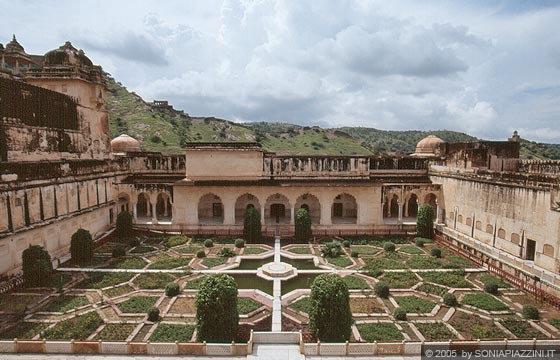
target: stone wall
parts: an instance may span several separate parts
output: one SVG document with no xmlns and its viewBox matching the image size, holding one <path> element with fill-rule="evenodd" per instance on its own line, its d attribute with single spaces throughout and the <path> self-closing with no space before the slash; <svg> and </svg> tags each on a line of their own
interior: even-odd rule
<svg viewBox="0 0 560 360">
<path fill-rule="evenodd" d="M 493 246 L 514 256 L 526 259 L 530 256 L 528 249 L 529 240 L 536 241 L 535 258 L 535 264 L 551 271 L 558 273 L 558 253 L 560 246 L 560 212 L 552 208 L 552 191 L 544 186 L 540 188 L 494 181 L 489 180 L 487 176 L 474 177 L 470 174 L 464 177 L 459 174 L 452 174 L 445 172 L 431 171 L 431 180 L 442 187 L 446 217 L 445 222 L 447 226 L 469 236 L 473 237 L 486 244 Z"/>
</svg>

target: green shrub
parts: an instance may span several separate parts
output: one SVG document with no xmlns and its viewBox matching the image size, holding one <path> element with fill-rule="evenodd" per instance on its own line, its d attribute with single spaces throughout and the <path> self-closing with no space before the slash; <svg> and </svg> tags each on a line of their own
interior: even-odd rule
<svg viewBox="0 0 560 360">
<path fill-rule="evenodd" d="M 342 278 L 335 274 L 321 274 L 315 278 L 311 286 L 310 307 L 309 305 L 310 331 L 319 339 L 326 342 L 341 342 L 349 340 L 351 334 L 352 316 L 350 308 L 348 287 Z"/>
<path fill-rule="evenodd" d="M 539 310 L 535 306 L 528 304 L 527 305 L 523 305 L 522 312 L 523 318 L 534 320 L 538 320 L 539 318 Z"/>
<path fill-rule="evenodd" d="M 390 288 L 410 288 L 420 281 L 414 273 L 409 271 L 404 272 L 386 272 L 383 276 L 383 281 L 387 283 Z"/>
<path fill-rule="evenodd" d="M 384 251 L 389 252 L 394 252 L 396 249 L 395 244 L 392 242 L 385 242 L 383 245 L 383 247 Z"/>
<path fill-rule="evenodd" d="M 408 313 L 428 313 L 432 311 L 436 304 L 435 302 L 416 296 L 396 296 L 395 300 L 399 306 Z"/>
<path fill-rule="evenodd" d="M 71 236 L 71 245 L 70 249 L 72 261 L 77 264 L 85 264 L 90 263 L 93 257 L 93 240 L 90 232 L 84 229 L 80 228 Z"/>
<path fill-rule="evenodd" d="M 119 245 L 114 248 L 113 247 L 112 253 L 112 257 L 120 257 L 125 256 L 126 252 L 125 247 L 121 245 Z"/>
<path fill-rule="evenodd" d="M 132 296 L 126 300 L 117 304 L 117 307 L 124 313 L 143 313 L 148 311 L 154 306 L 158 299 L 157 297 L 149 296 Z"/>
<path fill-rule="evenodd" d="M 394 311 L 394 316 L 395 320 L 402 321 L 406 321 L 407 319 L 407 314 L 406 310 L 400 307 L 397 307 Z"/>
<path fill-rule="evenodd" d="M 166 296 L 171 297 L 177 296 L 180 292 L 180 285 L 174 282 L 171 282 L 167 284 L 165 288 L 165 292 Z"/>
<path fill-rule="evenodd" d="M 424 239 L 418 238 L 415 241 L 415 245 L 419 247 L 424 247 L 425 242 Z"/>
<path fill-rule="evenodd" d="M 247 243 L 259 243 L 262 238 L 262 231 L 261 220 L 259 212 L 253 207 L 249 207 L 246 211 L 244 220 L 243 237 Z"/>
<path fill-rule="evenodd" d="M 484 286 L 484 291 L 490 294 L 498 294 L 499 288 L 498 283 L 494 281 L 488 281 Z"/>
<path fill-rule="evenodd" d="M 339 256 L 342 252 L 342 246 L 340 242 L 335 240 L 332 241 L 324 245 L 321 249 L 321 253 L 322 257 L 331 258 L 335 258 Z"/>
<path fill-rule="evenodd" d="M 213 247 L 213 241 L 210 239 L 206 239 L 204 242 L 204 246 L 207 248 L 209 248 Z"/>
<path fill-rule="evenodd" d="M 366 323 L 362 324 L 358 324 L 357 327 L 359 331 L 362 338 L 368 342 L 372 343 L 376 341 L 397 340 L 403 340 L 404 338 L 400 330 L 396 327 L 394 323 Z"/>
<path fill-rule="evenodd" d="M 195 328 L 193 325 L 171 324 L 167 323 L 160 323 L 150 337 L 150 342 L 164 342 L 169 343 L 176 342 L 186 343 L 190 342 Z"/>
<path fill-rule="evenodd" d="M 39 287 L 48 286 L 52 271 L 52 267 L 51 258 L 48 252 L 43 247 L 36 245 L 29 247 L 22 252 L 22 268 L 25 286 L 30 287 Z"/>
<path fill-rule="evenodd" d="M 458 303 L 455 295 L 447 293 L 443 296 L 443 300 L 444 304 L 448 306 L 453 307 L 457 306 Z"/>
<path fill-rule="evenodd" d="M 343 242 L 343 246 L 346 248 L 350 248 L 351 244 L 349 240 L 344 240 Z"/>
<path fill-rule="evenodd" d="M 117 215 L 116 224 L 116 231 L 115 229 L 116 234 L 120 239 L 132 237 L 133 235 L 133 216 L 127 211 L 123 211 Z"/>
<path fill-rule="evenodd" d="M 351 251 L 351 257 L 356 258 L 360 257 L 359 256 L 359 252 L 357 251 Z"/>
<path fill-rule="evenodd" d="M 237 284 L 233 277 L 226 274 L 216 274 L 218 275 L 205 276 L 199 286 L 199 290 L 195 300 L 197 311 L 196 315 L 197 323 L 197 340 L 211 342 L 231 342 L 236 337 L 239 320 L 237 304 L 237 294 L 238 296 Z"/>
<path fill-rule="evenodd" d="M 374 291 L 376 295 L 382 298 L 388 298 L 390 293 L 390 289 L 388 284 L 386 282 L 383 281 L 377 282 L 374 287 Z"/>
<path fill-rule="evenodd" d="M 178 246 L 184 244 L 186 244 L 189 240 L 188 236 L 182 235 L 176 235 L 168 238 L 164 241 L 163 245 L 167 248 Z"/>
<path fill-rule="evenodd" d="M 431 256 L 435 257 L 436 258 L 441 258 L 441 249 L 439 248 L 432 248 L 430 252 Z"/>
<path fill-rule="evenodd" d="M 197 258 L 202 258 L 206 257 L 205 251 L 201 249 L 199 250 L 198 250 L 196 254 Z"/>
<path fill-rule="evenodd" d="M 88 337 L 98 328 L 103 324 L 103 321 L 95 310 L 86 314 L 81 315 L 77 317 L 62 321 L 57 323 L 53 328 L 47 329 L 42 333 L 42 337 L 49 340 L 69 340 L 73 339 L 78 340 L 84 340 Z"/>
<path fill-rule="evenodd" d="M 472 288 L 473 286 L 469 281 L 464 278 L 465 274 L 465 270 L 460 270 L 452 272 L 424 272 L 419 275 L 427 281 L 455 288 Z"/>
<path fill-rule="evenodd" d="M 153 307 L 149 309 L 147 313 L 148 317 L 148 321 L 155 322 L 159 320 L 160 316 L 160 311 L 157 307 Z"/>
<path fill-rule="evenodd" d="M 481 292 L 475 293 L 467 293 L 463 298 L 462 303 L 468 305 L 472 306 L 488 311 L 501 311 L 510 309 L 505 304 L 495 298 L 491 295 L 487 293 Z"/>
<path fill-rule="evenodd" d="M 433 269 L 442 267 L 441 260 L 432 257 L 419 255 L 415 255 L 406 262 L 408 266 L 412 269 Z"/>
<path fill-rule="evenodd" d="M 433 210 L 431 206 L 427 204 L 421 206 L 418 210 L 417 217 L 417 232 L 418 236 L 431 239 L 433 236 L 433 227 L 434 217 Z"/>
<path fill-rule="evenodd" d="M 311 217 L 306 209 L 300 208 L 297 212 L 295 218 L 295 237 L 296 241 L 301 242 L 308 242 L 311 237 L 312 233 L 311 227 L 312 223 Z"/>
<path fill-rule="evenodd" d="M 235 242 L 235 247 L 238 248 L 243 248 L 245 245 L 245 241 L 242 239 L 236 239 Z"/>
<path fill-rule="evenodd" d="M 236 253 L 231 249 L 226 247 L 222 247 L 217 253 L 217 256 L 227 258 L 236 256 Z"/>
</svg>

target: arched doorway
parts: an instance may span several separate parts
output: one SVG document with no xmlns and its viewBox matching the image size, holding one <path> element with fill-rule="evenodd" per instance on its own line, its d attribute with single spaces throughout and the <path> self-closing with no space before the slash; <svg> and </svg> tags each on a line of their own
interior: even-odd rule
<svg viewBox="0 0 560 360">
<path fill-rule="evenodd" d="M 317 197 L 311 194 L 307 193 L 298 197 L 295 204 L 296 213 L 301 207 L 307 210 L 311 218 L 312 224 L 319 224 L 320 220 L 320 216 L 321 208 L 320 203 Z"/>
<path fill-rule="evenodd" d="M 210 193 L 201 197 L 199 201 L 198 208 L 198 219 L 200 225 L 212 225 L 223 224 L 223 203 L 220 197 L 214 194 Z"/>
<path fill-rule="evenodd" d="M 128 194 L 124 193 L 120 193 L 118 197 L 118 206 L 117 210 L 119 214 L 120 213 L 126 211 L 130 212 L 130 198 Z"/>
<path fill-rule="evenodd" d="M 437 217 L 437 198 L 435 194 L 431 193 L 430 193 L 426 195 L 424 199 L 424 204 L 425 204 L 429 205 L 432 209 L 434 216 L 434 221 Z"/>
<path fill-rule="evenodd" d="M 158 220 L 170 220 L 172 217 L 172 205 L 170 200 L 170 196 L 166 193 L 159 193 L 157 197 L 156 208 L 156 215 Z"/>
<path fill-rule="evenodd" d="M 289 224 L 291 216 L 290 213 L 291 206 L 287 197 L 281 194 L 277 193 L 272 195 L 267 199 L 265 207 L 265 218 L 266 224 Z"/>
<path fill-rule="evenodd" d="M 139 193 L 137 199 L 137 217 L 140 218 L 151 218 L 151 208 L 149 199 L 148 195 L 144 193 Z"/>
<path fill-rule="evenodd" d="M 399 216 L 399 199 L 397 195 L 396 194 L 392 196 L 390 204 L 390 217 L 394 218 L 398 218 Z"/>
<path fill-rule="evenodd" d="M 356 199 L 351 194 L 343 193 L 336 196 L 333 202 L 332 206 L 331 215 L 331 219 L 333 224 L 341 224 L 345 223 L 350 224 L 356 224 L 357 220 L 357 212 L 358 212 Z"/>
<path fill-rule="evenodd" d="M 418 198 L 416 194 L 412 193 L 409 198 L 407 202 L 407 211 L 405 215 L 405 216 L 409 217 L 413 217 L 415 218 L 417 217 L 418 209 Z"/>
<path fill-rule="evenodd" d="M 251 207 L 256 209 L 259 213 L 260 217 L 260 210 L 261 206 L 259 201 L 257 197 L 250 193 L 246 193 L 238 197 L 235 204 L 235 220 L 236 224 L 241 224 L 244 222 L 246 210 Z"/>
</svg>

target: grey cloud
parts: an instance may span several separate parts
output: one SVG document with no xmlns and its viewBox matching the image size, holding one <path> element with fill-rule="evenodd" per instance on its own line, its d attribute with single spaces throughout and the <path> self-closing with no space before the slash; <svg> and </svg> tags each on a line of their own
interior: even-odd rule
<svg viewBox="0 0 560 360">
<path fill-rule="evenodd" d="M 155 40 L 150 38 L 145 35 L 131 32 L 126 32 L 122 33 L 116 32 L 103 38 L 97 38 L 85 37 L 79 41 L 88 49 L 117 56 L 123 59 L 151 65 L 164 66 L 169 64 L 163 47 L 155 42 Z"/>
</svg>

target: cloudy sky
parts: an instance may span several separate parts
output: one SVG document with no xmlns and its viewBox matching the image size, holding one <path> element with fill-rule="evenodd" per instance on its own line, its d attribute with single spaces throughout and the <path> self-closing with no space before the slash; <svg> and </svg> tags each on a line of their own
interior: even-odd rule
<svg viewBox="0 0 560 360">
<path fill-rule="evenodd" d="M 327 126 L 364 126 L 382 129 L 446 129 L 462 131 L 487 139 L 506 139 L 516 128 L 524 138 L 560 144 L 560 2 L 540 0 L 410 1 L 337 1 L 208 0 L 192 1 L 81 1 L 0 0 L 0 42 L 5 43 L 15 34 L 28 53 L 41 54 L 70 40 L 119 81 L 146 99 L 168 99 L 174 106 L 194 115 L 214 116 L 237 121 L 274 121 Z"/>
</svg>

